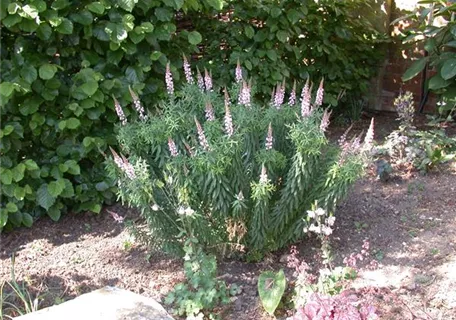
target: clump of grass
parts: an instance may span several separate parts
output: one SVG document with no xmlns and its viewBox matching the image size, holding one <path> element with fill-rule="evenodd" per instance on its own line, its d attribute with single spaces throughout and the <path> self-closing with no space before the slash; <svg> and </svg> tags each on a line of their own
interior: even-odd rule
<svg viewBox="0 0 456 320">
<path fill-rule="evenodd" d="M 12 319 L 16 317 L 39 310 L 40 297 L 38 293 L 34 298 L 30 290 L 25 283 L 19 283 L 16 279 L 14 267 L 15 261 L 15 256 L 13 252 L 11 259 L 11 281 L 3 281 L 0 286 L 0 319 Z"/>
</svg>

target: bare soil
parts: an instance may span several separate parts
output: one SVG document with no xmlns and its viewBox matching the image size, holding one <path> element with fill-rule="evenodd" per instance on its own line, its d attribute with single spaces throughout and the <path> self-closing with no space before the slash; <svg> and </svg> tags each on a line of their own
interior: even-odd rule
<svg viewBox="0 0 456 320">
<path fill-rule="evenodd" d="M 386 183 L 377 180 L 372 172 L 354 186 L 345 201 L 340 205 L 336 214 L 336 228 L 332 240 L 336 264 L 341 265 L 343 258 L 361 249 L 364 239 L 369 239 L 371 246 L 371 256 L 379 262 L 379 268 L 372 271 L 362 265 L 359 276 L 352 284 L 354 288 L 375 288 L 376 305 L 382 319 L 456 319 L 456 164 L 452 163 L 441 167 L 436 171 L 423 176 L 416 172 L 403 172 Z M 17 279 L 27 284 L 32 292 L 42 298 L 41 307 L 56 304 L 107 285 L 121 287 L 146 296 L 161 300 L 183 276 L 181 261 L 159 253 L 148 254 L 144 247 L 134 241 L 122 225 L 117 223 L 105 209 L 101 214 L 67 214 L 57 224 L 45 218 L 35 222 L 32 229 L 22 228 L 1 235 L 0 266 L 0 280 L 11 280 L 11 255 L 15 253 L 15 271 Z M 262 310 L 257 292 L 257 279 L 261 271 L 287 269 L 281 258 L 287 250 L 268 255 L 261 263 L 249 263 L 237 261 L 219 261 L 219 276 L 229 283 L 236 283 L 241 286 L 242 292 L 222 314 L 222 319 L 273 319 Z M 377 141 L 395 128 L 394 115 L 377 115 Z M 319 252 L 318 242 L 307 241 L 296 245 L 309 264 L 319 265 L 312 257 Z M 128 218 L 134 214 L 119 206 L 108 209 Z M 355 130 L 367 129 L 368 118 L 355 125 Z M 332 136 L 337 137 L 344 129 L 338 128 L 332 130 Z"/>
</svg>

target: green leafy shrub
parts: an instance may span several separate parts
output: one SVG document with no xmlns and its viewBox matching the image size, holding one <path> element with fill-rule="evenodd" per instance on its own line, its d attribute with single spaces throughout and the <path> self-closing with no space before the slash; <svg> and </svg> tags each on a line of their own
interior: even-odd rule
<svg viewBox="0 0 456 320">
<path fill-rule="evenodd" d="M 166 304 L 175 306 L 174 312 L 180 316 L 194 317 L 200 319 L 207 315 L 210 319 L 214 319 L 214 315 L 208 313 L 218 305 L 230 303 L 229 294 L 236 292 L 227 287 L 224 281 L 218 280 L 216 277 L 217 265 L 215 256 L 205 254 L 202 250 L 196 238 L 190 237 L 184 242 L 184 250 L 185 254 L 184 261 L 184 270 L 186 282 L 177 284 L 164 300 Z M 231 289 L 236 289 L 234 284 Z"/>
<path fill-rule="evenodd" d="M 323 77 L 327 80 L 325 102 L 336 106 L 339 93 L 344 90 L 348 92 L 366 92 L 382 58 L 380 47 L 387 37 L 373 25 L 376 18 L 368 17 L 371 12 L 376 12 L 379 16 L 383 13 L 376 8 L 377 4 L 373 1 L 301 1 L 297 0 L 273 1 L 247 0 L 249 1 L 230 1 L 216 19 L 209 19 L 204 15 L 190 15 L 193 23 L 198 30 L 204 30 L 205 45 L 203 61 L 209 61 L 214 65 L 229 64 L 233 69 L 239 59 L 244 70 L 255 76 L 258 96 L 268 97 L 272 87 L 285 78 L 305 81 L 310 75 L 318 79 Z M 227 85 L 230 81 L 230 68 L 213 68 L 214 76 L 220 84 Z M 290 90 L 292 84 L 288 82 Z"/>
<path fill-rule="evenodd" d="M 0 87 L 1 125 L 0 139 L 2 197 L 0 215 L 0 228 L 32 224 L 34 218 L 46 213 L 54 220 L 58 220 L 62 212 L 67 210 L 100 212 L 102 201 L 113 201 L 115 189 L 111 180 L 107 178 L 103 165 L 103 153 L 109 145 L 116 145 L 113 124 L 117 121 L 111 98 L 112 94 L 124 104 L 132 101 L 128 88 L 141 93 L 144 100 L 148 105 L 163 93 L 161 81 L 157 81 L 157 74 L 163 74 L 166 62 L 178 58 L 182 50 L 193 53 L 202 39 L 197 30 L 177 32 L 176 11 L 204 10 L 211 7 L 220 8 L 220 1 L 151 1 L 139 0 L 65 1 L 24 0 L 20 1 L 3 0 L 0 7 L 1 33 L 1 57 L 0 72 L 2 76 Z"/>
<path fill-rule="evenodd" d="M 363 144 L 360 135 L 348 141 L 346 133 L 340 140 L 340 147 L 330 144 L 324 133 L 329 123 L 330 113 L 321 107 L 323 99 L 323 81 L 313 98 L 308 81 L 303 89 L 301 103 L 296 104 L 296 91 L 291 92 L 289 99 L 285 103 L 285 87 L 280 83 L 276 88 L 274 97 L 269 105 L 263 106 L 251 99 L 256 86 L 243 80 L 241 69 L 236 70 L 237 82 L 222 97 L 213 86 L 210 74 L 206 69 L 204 78 L 198 71 L 197 82 L 192 78 L 190 68 L 187 62 L 185 68 L 188 81 L 179 92 L 175 92 L 171 73 L 167 71 L 166 78 L 169 98 L 159 103 L 161 113 L 135 121 L 126 120 L 119 126 L 118 141 L 125 156 L 113 150 L 114 160 L 109 162 L 108 169 L 118 180 L 120 200 L 139 209 L 149 226 L 152 243 L 159 247 L 179 249 L 181 245 L 178 235 L 183 227 L 181 217 L 197 215 L 193 226 L 195 235 L 203 246 L 215 247 L 221 251 L 242 247 L 262 251 L 278 248 L 302 237 L 308 222 L 305 212 L 316 202 L 329 213 L 345 195 L 350 185 L 362 174 L 367 154 L 373 140 L 373 122 Z M 118 103 L 117 108 L 120 117 L 124 119 L 124 111 Z"/>
</svg>

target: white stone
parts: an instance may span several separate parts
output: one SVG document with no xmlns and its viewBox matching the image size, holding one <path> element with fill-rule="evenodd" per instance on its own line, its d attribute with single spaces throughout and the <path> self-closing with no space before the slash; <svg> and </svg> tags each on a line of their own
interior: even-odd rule
<svg viewBox="0 0 456 320">
<path fill-rule="evenodd" d="M 129 291 L 113 287 L 106 287 L 80 296 L 72 300 L 22 316 L 15 318 L 21 320 L 82 320 L 80 319 L 89 320 L 174 320 L 158 302 L 150 298 L 147 298 Z"/>
</svg>

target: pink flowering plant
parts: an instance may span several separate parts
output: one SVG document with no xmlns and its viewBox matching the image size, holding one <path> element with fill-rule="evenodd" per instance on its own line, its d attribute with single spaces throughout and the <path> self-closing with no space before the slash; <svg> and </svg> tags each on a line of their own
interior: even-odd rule
<svg viewBox="0 0 456 320">
<path fill-rule="evenodd" d="M 316 92 L 312 92 L 312 83 L 308 79 L 299 95 L 300 84 L 293 81 L 282 82 L 275 86 L 270 103 L 260 105 L 255 98 L 255 80 L 251 78 L 239 66 L 233 72 L 233 86 L 226 88 L 216 88 L 209 69 L 193 71 L 188 59 L 184 58 L 182 77 L 187 83 L 175 88 L 173 80 L 176 76 L 167 66 L 165 80 L 169 98 L 157 103 L 159 112 L 145 115 L 139 100 L 140 93 L 132 92 L 137 115 L 136 120 L 125 117 L 125 107 L 114 101 L 119 116 L 118 135 L 120 150 L 113 150 L 108 166 L 119 182 L 119 198 L 125 203 L 140 210 L 148 225 L 155 244 L 160 247 L 181 247 L 179 235 L 190 218 L 192 234 L 197 236 L 200 244 L 223 250 L 244 248 L 265 251 L 279 248 L 306 235 L 304 229 L 313 227 L 307 213 L 315 202 L 329 215 L 325 216 L 329 227 L 337 203 L 344 197 L 350 186 L 363 172 L 372 142 L 368 139 L 348 142 L 341 146 L 329 142 L 326 136 L 331 115 L 322 104 L 324 92 L 323 80 L 317 79 Z M 370 127 L 368 137 L 374 135 Z M 328 233 L 330 229 L 322 229 L 322 233 Z"/>
</svg>

